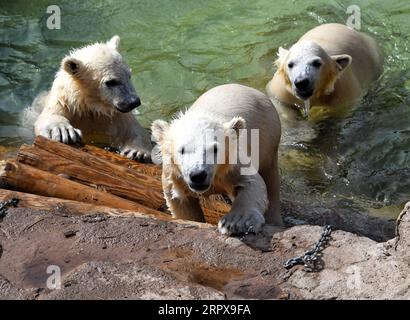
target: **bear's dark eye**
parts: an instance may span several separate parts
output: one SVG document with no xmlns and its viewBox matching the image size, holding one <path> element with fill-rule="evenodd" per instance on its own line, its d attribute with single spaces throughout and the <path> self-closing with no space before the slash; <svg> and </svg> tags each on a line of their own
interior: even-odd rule
<svg viewBox="0 0 410 320">
<path fill-rule="evenodd" d="M 289 70 L 290 69 L 293 68 L 294 64 L 293 62 L 289 62 L 288 65 Z"/>
<path fill-rule="evenodd" d="M 180 150 L 181 155 L 183 155 L 185 153 L 185 149 L 183 146 Z"/>
<path fill-rule="evenodd" d="M 312 62 L 312 66 L 316 68 L 320 68 L 322 64 L 320 60 L 315 60 Z"/>
<path fill-rule="evenodd" d="M 108 87 L 113 87 L 119 85 L 120 83 L 119 81 L 115 79 L 112 79 L 107 81 L 106 80 L 105 85 Z"/>
</svg>

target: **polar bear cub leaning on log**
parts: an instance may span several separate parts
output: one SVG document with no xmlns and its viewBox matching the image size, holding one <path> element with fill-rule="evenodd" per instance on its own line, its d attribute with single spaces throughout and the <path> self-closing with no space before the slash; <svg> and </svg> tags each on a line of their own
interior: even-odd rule
<svg viewBox="0 0 410 320">
<path fill-rule="evenodd" d="M 278 114 L 269 98 L 257 90 L 237 84 L 228 84 L 213 88 L 199 97 L 189 110 L 181 114 L 170 123 L 157 119 L 152 125 L 152 133 L 160 148 L 163 162 L 162 181 L 166 202 L 174 217 L 199 221 L 203 221 L 204 217 L 198 197 L 214 194 L 227 194 L 233 201 L 231 211 L 220 220 L 218 227 L 222 234 L 234 234 L 248 232 L 259 232 L 266 221 L 268 223 L 282 224 L 279 205 L 280 183 L 278 169 L 278 146 L 280 141 L 281 129 Z"/>
<path fill-rule="evenodd" d="M 62 60 L 61 67 L 56 76 L 50 91 L 40 95 L 34 100 L 30 113 L 41 112 L 35 124 L 35 134 L 44 136 L 50 139 L 66 143 L 75 143 L 83 140 L 119 148 L 121 153 L 129 158 L 150 161 L 151 143 L 148 134 L 137 121 L 131 111 L 141 104 L 131 81 L 131 71 L 124 61 L 119 51 L 120 38 L 116 35 L 106 43 L 96 43 L 73 51 Z"/>
</svg>

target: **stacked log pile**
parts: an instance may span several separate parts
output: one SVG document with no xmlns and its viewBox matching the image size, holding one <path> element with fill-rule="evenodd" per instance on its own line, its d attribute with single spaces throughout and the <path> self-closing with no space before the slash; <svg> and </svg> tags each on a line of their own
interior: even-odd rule
<svg viewBox="0 0 410 320">
<path fill-rule="evenodd" d="M 166 220 L 171 219 L 162 194 L 161 177 L 161 167 L 153 164 L 142 164 L 125 158 L 115 153 L 89 145 L 75 147 L 52 141 L 38 135 L 33 146 L 22 145 L 15 160 L 2 161 L 0 168 L 0 202 L 15 197 L 20 200 L 19 206 L 48 210 L 64 210 L 74 214 L 105 213 L 115 215 L 147 215 Z M 208 223 L 215 224 L 231 207 L 219 197 L 215 197 L 211 199 L 200 199 Z"/>
</svg>

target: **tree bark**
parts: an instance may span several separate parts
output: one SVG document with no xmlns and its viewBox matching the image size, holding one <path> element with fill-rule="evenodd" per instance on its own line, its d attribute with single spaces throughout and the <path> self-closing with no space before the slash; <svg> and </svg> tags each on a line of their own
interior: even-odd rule
<svg viewBox="0 0 410 320">
<path fill-rule="evenodd" d="M 161 182 L 161 166 L 153 164 L 141 163 L 131 160 L 120 155 L 114 152 L 107 151 L 101 148 L 90 145 L 86 145 L 80 148 L 83 151 L 115 164 L 126 167 L 135 171 L 142 174 L 151 176 Z"/>
<path fill-rule="evenodd" d="M 123 157 L 118 154 L 93 146 L 87 145 L 77 148 L 49 140 L 38 135 L 33 146 L 24 145 L 20 148 L 17 158 L 18 163 L 12 162 L 8 164 L 8 169 L 0 178 L 3 182 L 7 182 L 9 187 L 15 190 L 47 196 L 92 203 L 122 209 L 135 210 L 136 206 L 146 213 L 148 209 L 163 211 L 167 210 L 162 192 L 161 177 L 162 168 L 156 165 L 139 163 Z M 211 196 L 210 200 L 202 198 L 200 202 L 205 215 L 205 219 L 208 223 L 217 224 L 220 218 L 230 210 L 230 206 L 218 196 Z"/>
<path fill-rule="evenodd" d="M 99 189 L 129 200 L 137 202 L 154 209 L 165 208 L 165 202 L 162 195 L 162 187 L 160 182 L 148 176 L 144 180 L 140 179 L 139 183 L 127 176 L 120 178 L 115 172 L 111 172 L 98 170 L 94 167 L 86 166 L 79 162 L 71 160 L 49 152 L 39 148 L 23 145 L 20 149 L 17 156 L 17 161 L 57 175 L 59 174 L 66 175 L 72 180 L 91 187 Z M 82 158 L 89 156 L 86 152 Z"/>
<path fill-rule="evenodd" d="M 0 168 L 0 185 L 13 190 L 35 194 L 50 197 L 55 197 L 70 200 L 80 201 L 97 205 L 102 205 L 117 208 L 131 210 L 148 214 L 156 214 L 157 211 L 142 205 L 90 187 L 81 184 L 33 167 L 13 161 L 8 161 L 4 167 Z"/>
<path fill-rule="evenodd" d="M 119 179 L 124 181 L 135 187 L 134 191 L 136 191 L 137 186 L 140 186 L 138 193 L 138 195 L 143 204 L 157 210 L 164 208 L 164 199 L 163 199 L 161 182 L 150 176 L 139 173 L 132 169 L 108 161 L 70 146 L 57 142 L 49 140 L 41 136 L 37 136 L 35 140 L 34 145 L 39 148 L 74 162 L 76 162 L 93 169 L 97 171 L 101 174 L 105 173 L 112 176 L 114 175 Z"/>
<path fill-rule="evenodd" d="M 114 208 L 107 206 L 96 205 L 82 202 L 57 198 L 51 197 L 47 197 L 26 193 L 2 189 L 0 189 L 0 201 L 10 200 L 10 199 L 15 198 L 19 199 L 18 207 L 37 209 L 41 210 L 66 212 L 70 214 L 81 215 L 89 215 L 102 213 L 114 216 L 125 216 L 146 217 L 147 215 L 155 218 L 168 221 L 172 220 L 172 216 L 158 211 L 153 211 L 146 212 Z"/>
</svg>

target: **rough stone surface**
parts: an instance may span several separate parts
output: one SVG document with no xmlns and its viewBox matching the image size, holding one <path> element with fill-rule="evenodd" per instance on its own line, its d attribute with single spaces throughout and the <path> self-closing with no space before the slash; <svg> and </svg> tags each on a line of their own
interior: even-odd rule
<svg viewBox="0 0 410 320">
<path fill-rule="evenodd" d="M 303 271 L 303 266 L 297 266 L 288 271 L 281 266 L 286 259 L 299 255 L 311 247 L 320 236 L 322 228 L 318 226 L 305 225 L 282 229 L 266 225 L 261 235 L 247 235 L 241 238 L 230 238 L 220 235 L 214 226 L 192 223 L 167 222 L 144 218 L 107 217 L 103 219 L 73 216 L 66 212 L 44 212 L 12 207 L 0 223 L 0 298 L 7 299 L 219 299 L 244 298 L 269 299 L 410 299 L 410 278 L 409 274 L 410 252 L 410 202 L 398 219 L 397 237 L 382 243 L 344 231 L 335 231 L 321 258 L 322 271 L 310 273 Z M 62 270 L 61 289 L 53 290 L 47 288 L 47 268 L 51 265 L 56 265 Z"/>
</svg>

